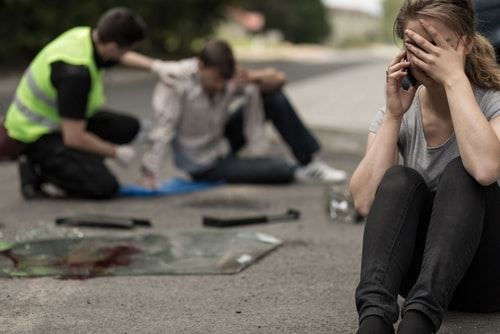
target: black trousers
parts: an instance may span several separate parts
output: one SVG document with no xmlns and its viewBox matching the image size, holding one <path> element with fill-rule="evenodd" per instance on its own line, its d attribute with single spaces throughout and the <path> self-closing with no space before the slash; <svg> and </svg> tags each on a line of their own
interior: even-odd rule
<svg viewBox="0 0 500 334">
<path fill-rule="evenodd" d="M 487 187 L 481 185 L 467 173 L 459 157 L 449 163 L 442 175 L 435 194 L 430 192 L 420 174 L 415 170 L 399 166 L 393 167 L 387 171 L 378 189 L 368 217 L 364 233 L 360 282 L 356 291 L 356 304 L 361 321 L 371 315 L 379 316 L 391 325 L 399 318 L 397 299 L 398 293 L 406 298 L 402 311 L 417 310 L 428 316 L 434 324 L 436 331 L 440 327 L 444 313 L 448 309 L 472 312 L 500 312 L 500 190 L 497 183 Z"/>
<path fill-rule="evenodd" d="M 229 183 L 262 183 L 267 184 L 288 183 L 293 181 L 295 168 L 283 160 L 275 158 L 240 158 L 235 155 L 245 145 L 246 141 L 244 135 L 244 119 L 242 110 L 238 110 L 231 116 L 226 125 L 225 134 L 231 145 L 232 154 L 217 162 L 215 166 L 206 171 L 192 175 L 193 179 L 204 180 L 223 180 Z M 313 156 L 321 147 L 312 134 L 304 125 L 291 104 L 282 92 L 278 91 L 274 93 L 263 94 L 264 109 L 266 120 L 270 120 L 290 149 L 300 165 L 306 165 L 312 160 Z"/>
<path fill-rule="evenodd" d="M 271 121 L 273 125 L 276 129 L 292 152 L 294 156 L 300 165 L 307 165 L 312 159 L 314 154 L 320 150 L 320 145 L 311 132 L 307 129 L 288 99 L 281 90 L 273 93 L 267 93 L 262 95 L 264 111 L 266 120 Z M 243 112 L 240 110 L 234 113 L 230 118 L 227 123 L 225 131 L 225 135 L 228 139 L 235 154 L 238 151 L 245 145 Z"/>
<path fill-rule="evenodd" d="M 113 198 L 117 193 L 119 185 L 117 180 L 104 163 L 104 158 L 98 155 L 65 147 L 61 133 L 52 133 L 41 137 L 36 142 L 22 145 L 21 151 L 39 171 L 42 181 L 51 182 L 66 192 L 67 196 L 85 198 L 100 199 Z M 139 132 L 139 122 L 133 117 L 108 111 L 100 111 L 88 120 L 87 130 L 105 140 L 118 145 L 130 143 Z"/>
</svg>

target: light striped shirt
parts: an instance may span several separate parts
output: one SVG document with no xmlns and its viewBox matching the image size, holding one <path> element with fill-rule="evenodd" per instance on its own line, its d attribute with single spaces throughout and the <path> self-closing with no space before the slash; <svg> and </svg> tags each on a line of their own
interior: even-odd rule
<svg viewBox="0 0 500 334">
<path fill-rule="evenodd" d="M 243 111 L 244 119 L 244 134 L 247 141 L 248 151 L 252 151 L 252 146 L 259 147 L 262 138 L 264 117 L 262 101 L 258 87 L 252 84 L 240 88 L 230 82 L 225 92 L 210 96 L 206 93 L 201 85 L 198 74 L 197 59 L 188 59 L 177 62 L 172 62 L 172 75 L 157 84 L 153 96 L 153 128 L 149 136 L 150 145 L 143 158 L 142 165 L 143 169 L 158 177 L 161 171 L 162 165 L 168 145 L 172 148 L 175 165 L 179 168 L 189 173 L 201 172 L 213 166 L 217 161 L 230 153 L 230 144 L 224 136 L 225 125 L 230 115 L 229 106 L 237 96 L 243 96 L 246 100 Z"/>
</svg>

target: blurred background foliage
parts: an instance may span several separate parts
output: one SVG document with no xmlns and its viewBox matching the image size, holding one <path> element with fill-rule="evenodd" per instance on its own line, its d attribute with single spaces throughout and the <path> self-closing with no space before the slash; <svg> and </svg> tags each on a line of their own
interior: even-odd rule
<svg viewBox="0 0 500 334">
<path fill-rule="evenodd" d="M 382 3 L 383 9 L 382 14 L 383 12 L 383 35 L 385 43 L 394 43 L 394 36 L 393 32 L 394 22 L 398 13 L 404 2 L 404 0 L 384 0 Z"/>
<path fill-rule="evenodd" d="M 295 43 L 320 43 L 330 35 L 330 27 L 326 13 L 326 9 L 321 0 L 240 0 L 239 2 L 242 7 L 246 9 L 263 13 L 266 18 L 266 30 L 278 30 L 282 32 L 285 40 Z"/>
<path fill-rule="evenodd" d="M 4 37 L 3 46 L 0 50 L 0 66 L 4 67 L 18 64 L 23 65 L 30 61 L 41 48 L 59 34 L 72 27 L 82 25 L 93 26 L 104 11 L 115 6 L 125 6 L 131 8 L 144 18 L 148 26 L 148 39 L 141 44 L 140 51 L 151 55 L 172 58 L 188 56 L 198 51 L 206 37 L 213 35 L 219 25 L 227 19 L 228 7 L 234 6 L 262 13 L 266 20 L 265 31 L 280 31 L 285 40 L 294 43 L 316 43 L 327 42 L 332 33 L 331 14 L 321 0 L 144 0 L 140 1 L 126 0 L 44 0 L 0 0 L 0 35 Z M 382 23 L 382 35 L 385 42 L 393 43 L 392 25 L 403 0 L 383 0 Z"/>
<path fill-rule="evenodd" d="M 4 37 L 3 46 L 0 50 L 0 65 L 21 64 L 29 61 L 45 44 L 64 31 L 74 26 L 87 25 L 93 26 L 101 14 L 108 9 L 115 6 L 125 6 L 131 8 L 144 18 L 148 26 L 148 39 L 140 45 L 140 50 L 149 54 L 173 57 L 183 57 L 197 51 L 205 38 L 213 33 L 217 25 L 225 18 L 227 6 L 240 6 L 246 9 L 257 10 L 264 14 L 267 23 L 265 29 L 281 30 L 286 40 L 293 42 L 321 42 L 329 33 L 329 26 L 326 19 L 325 9 L 320 0 L 157 0 L 144 0 L 140 1 L 124 0 L 63 0 L 0 0 L 0 35 Z"/>
<path fill-rule="evenodd" d="M 148 33 L 147 40 L 141 44 L 141 50 L 148 53 L 165 55 L 169 54 L 181 56 L 189 54 L 199 39 L 211 34 L 216 24 L 224 18 L 226 5 L 233 0 L 149 0 L 136 1 L 128 0 L 67 0 L 63 1 L 57 0 L 0 0 L 0 35 L 4 37 L 3 46 L 0 50 L 0 64 L 25 62 L 32 58 L 41 47 L 58 35 L 71 27 L 85 25 L 94 26 L 100 15 L 108 9 L 115 6 L 125 6 L 132 9 L 144 18 L 148 26 Z"/>
</svg>

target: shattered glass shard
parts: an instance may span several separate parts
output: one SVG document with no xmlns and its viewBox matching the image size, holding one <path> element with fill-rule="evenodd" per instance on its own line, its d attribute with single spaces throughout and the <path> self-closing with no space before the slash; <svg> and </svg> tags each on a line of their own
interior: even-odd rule
<svg viewBox="0 0 500 334">
<path fill-rule="evenodd" d="M 105 237 L 63 238 L 27 241 L 13 244 L 10 248 L 0 251 L 0 277 L 30 277 L 53 276 L 64 278 L 88 278 L 100 276 L 139 275 L 207 274 L 233 274 L 241 271 L 282 244 L 281 240 L 263 233 L 230 231 L 213 231 L 201 230 L 172 233 L 167 235 L 155 234 L 119 238 Z"/>
</svg>

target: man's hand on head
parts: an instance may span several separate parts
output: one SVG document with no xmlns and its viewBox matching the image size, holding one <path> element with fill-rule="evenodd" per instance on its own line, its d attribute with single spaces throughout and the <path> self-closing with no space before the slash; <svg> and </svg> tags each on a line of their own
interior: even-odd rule
<svg viewBox="0 0 500 334">
<path fill-rule="evenodd" d="M 234 78 L 232 79 L 233 81 L 237 86 L 241 87 L 251 82 L 250 74 L 250 70 L 240 65 L 237 65 Z"/>
<path fill-rule="evenodd" d="M 285 74 L 275 68 L 271 67 L 259 69 L 248 69 L 248 80 L 249 82 L 257 84 L 262 92 L 266 93 L 280 90 L 285 84 L 287 79 Z"/>
</svg>

